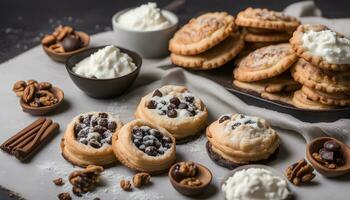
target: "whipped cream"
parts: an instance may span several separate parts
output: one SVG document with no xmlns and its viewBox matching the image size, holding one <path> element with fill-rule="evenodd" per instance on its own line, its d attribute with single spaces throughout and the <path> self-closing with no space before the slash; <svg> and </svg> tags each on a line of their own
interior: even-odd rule
<svg viewBox="0 0 350 200">
<path fill-rule="evenodd" d="M 224 184 L 222 185 L 222 189 L 225 195 L 226 200 L 277 200 L 286 199 L 290 193 L 287 186 L 287 182 L 283 179 L 278 176 L 274 175 L 269 171 L 265 169 L 257 168 L 250 168 L 248 169 L 244 169 L 237 172 L 232 176 L 228 178 Z"/>
<path fill-rule="evenodd" d="M 148 4 L 144 4 L 136 8 L 130 10 L 118 17 L 117 22 L 121 27 L 132 30 L 139 31 L 145 31 L 158 30 L 169 26 L 170 25 L 170 21 L 162 14 L 160 9 L 158 8 L 156 3 L 149 2 Z"/>
<path fill-rule="evenodd" d="M 306 47 L 311 54 L 321 57 L 331 64 L 350 64 L 350 41 L 348 38 L 342 37 L 337 36 L 336 32 L 331 30 L 327 30 L 317 31 L 310 30 L 303 34 L 302 38 L 303 46 Z"/>
<path fill-rule="evenodd" d="M 117 47 L 111 45 L 103 48 L 88 57 L 84 59 L 78 63 L 72 68 L 73 72 L 79 75 L 91 78 L 104 79 L 116 78 L 133 72 L 137 68 L 131 57 L 126 54 L 121 52 Z"/>
</svg>

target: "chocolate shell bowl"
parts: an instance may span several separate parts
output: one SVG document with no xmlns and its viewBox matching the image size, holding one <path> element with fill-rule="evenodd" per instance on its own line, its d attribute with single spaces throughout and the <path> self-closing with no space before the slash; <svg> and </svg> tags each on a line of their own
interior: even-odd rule
<svg viewBox="0 0 350 200">
<path fill-rule="evenodd" d="M 58 101 L 58 102 L 54 104 L 49 106 L 37 107 L 33 107 L 24 102 L 22 98 L 20 98 L 20 102 L 19 102 L 22 108 L 23 112 L 26 112 L 32 115 L 40 116 L 41 115 L 45 115 L 53 111 L 61 105 L 64 99 L 64 93 L 61 89 L 56 87 L 52 87 L 50 90 L 55 97 L 57 97 Z"/>
<path fill-rule="evenodd" d="M 181 184 L 178 179 L 174 173 L 175 167 L 180 163 L 175 163 L 169 170 L 168 175 L 171 183 L 176 190 L 180 193 L 187 196 L 197 196 L 204 192 L 209 186 L 211 182 L 212 178 L 212 175 L 209 169 L 202 165 L 197 163 L 193 163 L 195 164 L 197 168 L 197 172 L 194 178 L 198 179 L 202 183 L 198 186 L 192 186 Z"/>
<path fill-rule="evenodd" d="M 327 177 L 336 177 L 350 173 L 350 147 L 348 146 L 344 143 L 331 137 L 321 137 L 313 140 L 309 143 L 307 144 L 306 151 L 306 156 L 311 165 L 321 174 Z M 315 153 L 319 153 L 320 149 L 324 148 L 324 144 L 328 141 L 332 141 L 336 142 L 339 146 L 338 152 L 342 155 L 342 160 L 343 160 L 341 165 L 335 164 L 338 165 L 334 168 L 330 168 L 316 160 L 316 158 L 312 155 Z M 334 154 L 332 153 L 332 155 L 336 155 Z"/>
<path fill-rule="evenodd" d="M 45 53 L 53 60 L 59 62 L 66 62 L 67 59 L 71 56 L 87 49 L 89 45 L 90 40 L 90 36 L 86 33 L 85 32 L 75 31 L 76 35 L 78 35 L 81 41 L 81 48 L 71 51 L 58 53 L 49 48 L 48 46 L 42 45 L 43 48 Z"/>
<path fill-rule="evenodd" d="M 122 94 L 130 87 L 137 77 L 139 73 L 142 63 L 142 58 L 136 53 L 132 51 L 122 48 L 118 47 L 120 51 L 129 55 L 132 59 L 136 66 L 136 69 L 130 73 L 120 77 L 107 79 L 102 79 L 90 78 L 79 75 L 73 72 L 72 68 L 80 61 L 101 49 L 106 46 L 97 47 L 85 50 L 79 53 L 68 58 L 66 62 L 66 68 L 70 77 L 76 86 L 89 96 L 95 98 L 103 99 L 108 98 L 112 98 L 118 96 Z"/>
</svg>

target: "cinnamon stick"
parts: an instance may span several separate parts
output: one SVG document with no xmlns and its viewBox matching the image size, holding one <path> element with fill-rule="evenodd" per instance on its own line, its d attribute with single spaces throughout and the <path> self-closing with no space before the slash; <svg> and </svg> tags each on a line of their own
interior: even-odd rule
<svg viewBox="0 0 350 200">
<path fill-rule="evenodd" d="M 7 151 L 7 149 L 6 147 L 10 145 L 14 142 L 18 140 L 18 139 L 22 137 L 27 133 L 31 131 L 39 126 L 41 126 L 41 124 L 43 124 L 46 119 L 44 118 L 40 118 L 38 119 L 23 129 L 7 140 L 2 144 L 1 144 L 0 148 L 4 150 L 5 151 Z"/>
<path fill-rule="evenodd" d="M 32 136 L 34 136 L 37 131 L 40 130 L 41 125 L 38 126 L 26 133 L 22 135 L 16 140 L 15 140 L 10 144 L 6 146 L 4 146 L 4 149 L 5 151 L 10 153 L 15 147 Z"/>
<path fill-rule="evenodd" d="M 44 144 L 47 141 L 57 132 L 59 128 L 59 124 L 57 123 L 53 123 L 49 125 L 43 132 L 36 143 L 32 142 L 27 143 L 24 147 L 18 148 L 16 148 L 16 149 L 13 153 L 17 159 L 21 160 L 19 161 L 24 161 L 28 159 L 30 156 L 34 154 L 36 150 L 40 148 L 40 146 Z M 38 135 L 37 133 L 36 137 Z"/>
<path fill-rule="evenodd" d="M 36 135 L 33 141 L 32 140 L 33 145 L 36 145 L 39 141 L 42 135 L 47 128 L 52 124 L 52 120 L 51 119 L 47 119 L 41 127 L 37 134 Z"/>
</svg>

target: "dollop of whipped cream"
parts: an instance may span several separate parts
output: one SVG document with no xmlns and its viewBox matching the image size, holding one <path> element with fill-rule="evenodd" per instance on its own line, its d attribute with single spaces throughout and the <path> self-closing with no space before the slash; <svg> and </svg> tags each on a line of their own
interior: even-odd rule
<svg viewBox="0 0 350 200">
<path fill-rule="evenodd" d="M 227 179 L 226 182 L 222 185 L 222 189 L 225 195 L 226 200 L 279 200 L 286 199 L 290 193 L 287 186 L 287 182 L 283 179 L 278 176 L 274 175 L 269 171 L 265 169 L 257 168 L 250 168 L 248 169 L 244 169 L 237 172 L 232 176 Z"/>
<path fill-rule="evenodd" d="M 117 19 L 117 23 L 124 28 L 137 31 L 145 31 L 158 30 L 166 27 L 170 25 L 170 21 L 162 14 L 160 9 L 158 8 L 156 3 L 150 2 L 130 10 L 123 14 Z"/>
<path fill-rule="evenodd" d="M 302 38 L 303 46 L 306 47 L 311 54 L 321 57 L 331 64 L 350 64 L 350 40 L 345 37 L 341 37 L 337 36 L 336 32 L 331 30 L 327 30 L 317 31 L 309 30 L 303 34 Z"/>
<path fill-rule="evenodd" d="M 118 48 L 113 45 L 111 45 L 103 48 L 76 64 L 72 69 L 74 73 L 83 76 L 90 78 L 105 79 L 116 78 L 128 74 L 132 72 L 137 68 L 131 57 L 126 54 L 121 52 Z"/>
</svg>

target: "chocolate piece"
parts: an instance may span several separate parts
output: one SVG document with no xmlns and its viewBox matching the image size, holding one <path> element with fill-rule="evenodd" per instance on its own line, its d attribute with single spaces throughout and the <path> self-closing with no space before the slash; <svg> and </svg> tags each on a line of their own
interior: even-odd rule
<svg viewBox="0 0 350 200">
<path fill-rule="evenodd" d="M 321 158 L 324 160 L 329 161 L 333 161 L 334 159 L 334 152 L 326 151 L 322 151 L 322 153 L 320 153 Z"/>
<path fill-rule="evenodd" d="M 171 138 L 165 136 L 160 132 L 156 129 L 150 129 L 152 128 L 145 126 L 141 126 L 143 127 L 134 127 L 132 131 L 132 137 L 131 139 L 134 144 L 137 148 L 145 153 L 150 156 L 156 156 L 163 155 L 170 147 L 171 149 L 172 142 Z"/>
<path fill-rule="evenodd" d="M 58 179 L 54 179 L 53 182 L 55 185 L 60 186 L 64 185 L 63 179 L 61 178 L 56 178 Z"/>
<path fill-rule="evenodd" d="M 108 130 L 110 130 L 111 132 L 115 132 L 115 131 L 117 127 L 117 126 L 116 122 L 113 121 L 108 123 L 108 128 L 107 126 Z"/>
<path fill-rule="evenodd" d="M 151 109 L 155 109 L 157 107 L 157 103 L 153 100 L 150 100 L 147 105 L 147 108 Z"/>
<path fill-rule="evenodd" d="M 230 117 L 226 115 L 222 116 L 219 120 L 219 123 L 221 123 L 225 121 L 230 119 Z"/>
<path fill-rule="evenodd" d="M 179 109 L 184 109 L 188 108 L 188 105 L 185 103 L 180 103 L 178 106 Z"/>
<path fill-rule="evenodd" d="M 64 47 L 65 52 L 73 51 L 81 48 L 82 47 L 82 43 L 78 35 L 69 35 L 63 39 L 62 44 L 63 49 Z"/>
<path fill-rule="evenodd" d="M 172 98 L 168 101 L 172 104 L 176 105 L 176 108 L 180 103 L 180 101 L 178 97 L 174 97 Z"/>
<path fill-rule="evenodd" d="M 58 199 L 61 200 L 72 200 L 72 199 L 69 193 L 65 192 L 58 194 Z"/>
<path fill-rule="evenodd" d="M 326 150 L 334 152 L 336 152 L 340 150 L 340 146 L 337 142 L 333 140 L 328 140 L 330 141 L 325 142 L 323 146 Z"/>
<path fill-rule="evenodd" d="M 176 118 L 177 116 L 177 111 L 173 109 L 167 111 L 167 116 L 170 118 Z"/>
<path fill-rule="evenodd" d="M 101 118 L 108 118 L 108 114 L 106 113 L 100 113 L 97 115 Z"/>
<path fill-rule="evenodd" d="M 152 97 L 156 96 L 161 97 L 163 96 L 162 92 L 161 92 L 157 89 L 156 89 L 153 94 Z"/>
<path fill-rule="evenodd" d="M 185 96 L 185 100 L 190 103 L 192 103 L 194 101 L 194 97 L 192 96 Z"/>
</svg>

